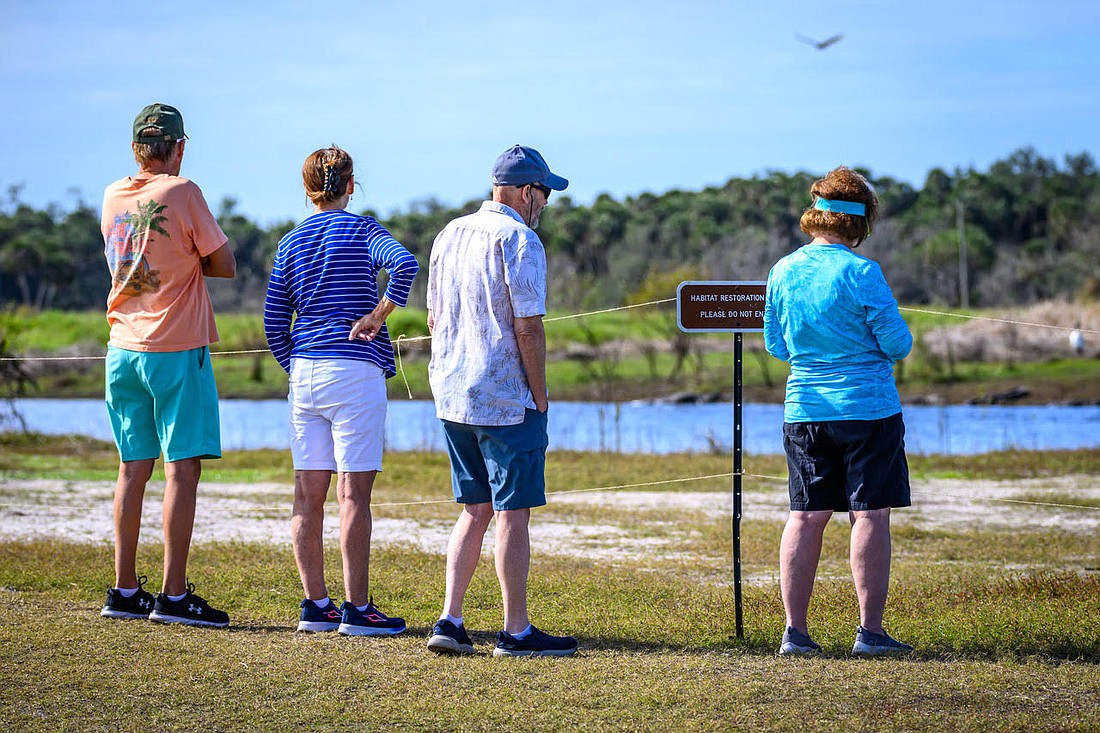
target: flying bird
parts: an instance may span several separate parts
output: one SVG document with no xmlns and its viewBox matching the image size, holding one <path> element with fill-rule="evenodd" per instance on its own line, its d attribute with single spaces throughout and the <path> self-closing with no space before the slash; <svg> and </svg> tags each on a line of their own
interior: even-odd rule
<svg viewBox="0 0 1100 733">
<path fill-rule="evenodd" d="M 839 33 L 821 41 L 796 33 L 796 37 L 797 39 L 814 47 L 819 50 L 823 50 L 843 39 L 843 34 L 839 34 Z"/>
</svg>

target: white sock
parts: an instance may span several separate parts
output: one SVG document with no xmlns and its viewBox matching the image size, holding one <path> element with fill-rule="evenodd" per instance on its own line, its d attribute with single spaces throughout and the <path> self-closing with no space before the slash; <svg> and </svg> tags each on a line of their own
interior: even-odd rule
<svg viewBox="0 0 1100 733">
<path fill-rule="evenodd" d="M 445 613 L 440 616 L 439 620 L 446 620 L 459 627 L 463 626 L 463 616 L 456 617 L 446 613 Z"/>
<path fill-rule="evenodd" d="M 115 590 L 121 595 L 126 598 L 129 598 L 135 595 L 139 589 L 135 587 L 136 588 L 126 588 L 116 587 Z"/>
<path fill-rule="evenodd" d="M 318 609 L 326 609 L 331 602 L 329 595 L 322 599 L 318 600 L 313 600 L 311 599 Z"/>
<path fill-rule="evenodd" d="M 177 595 L 168 595 L 169 600 L 173 602 L 178 602 L 184 599 L 187 595 L 186 591 L 184 594 Z"/>
<path fill-rule="evenodd" d="M 362 606 L 356 606 L 357 610 L 361 613 L 365 612 L 368 607 L 369 607 L 370 603 L 368 602 L 369 603 Z"/>
<path fill-rule="evenodd" d="M 520 639 L 525 638 L 531 634 L 534 627 L 529 623 L 527 627 L 522 631 L 516 634 L 512 634 L 513 638 Z"/>
</svg>

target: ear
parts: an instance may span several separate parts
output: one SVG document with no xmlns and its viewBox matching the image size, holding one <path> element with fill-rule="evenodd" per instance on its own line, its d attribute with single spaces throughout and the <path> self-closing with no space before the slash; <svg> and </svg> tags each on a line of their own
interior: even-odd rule
<svg viewBox="0 0 1100 733">
<path fill-rule="evenodd" d="M 354 193 L 354 174 L 349 176 L 346 188 L 346 194 L 350 196 Z"/>
</svg>

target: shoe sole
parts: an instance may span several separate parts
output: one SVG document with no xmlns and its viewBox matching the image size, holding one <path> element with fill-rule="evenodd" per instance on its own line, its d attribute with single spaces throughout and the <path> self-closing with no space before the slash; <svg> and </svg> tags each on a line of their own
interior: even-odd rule
<svg viewBox="0 0 1100 733">
<path fill-rule="evenodd" d="M 181 617 L 162 614 L 157 614 L 155 611 L 148 616 L 149 620 L 159 623 L 168 624 L 177 623 L 192 626 L 214 628 L 224 628 L 228 626 L 230 622 L 213 622 L 185 617 Z"/>
<path fill-rule="evenodd" d="M 300 621 L 297 626 L 297 632 L 330 632 L 335 631 L 340 627 L 340 623 L 330 622 L 322 622 Z"/>
<path fill-rule="evenodd" d="M 858 656 L 899 656 L 911 653 L 914 650 L 894 647 L 878 646 L 867 645 L 857 641 L 852 650 L 852 654 Z"/>
<path fill-rule="evenodd" d="M 123 611 L 112 609 L 108 607 L 104 607 L 100 612 L 100 616 L 105 618 L 124 619 L 148 619 L 150 614 L 148 613 L 142 614 Z"/>
<path fill-rule="evenodd" d="M 350 636 L 392 636 L 400 634 L 406 630 L 406 625 L 398 628 L 367 627 L 345 624 L 341 623 L 337 629 L 340 634 Z"/>
<path fill-rule="evenodd" d="M 800 646 L 789 642 L 783 644 L 780 648 L 778 654 L 781 656 L 816 656 L 822 653 L 821 649 L 812 647 Z"/>
<path fill-rule="evenodd" d="M 493 657 L 564 657 L 573 655 L 577 650 L 577 648 L 558 650 L 510 650 L 497 647 L 493 650 Z"/>
<path fill-rule="evenodd" d="M 475 653 L 474 647 L 469 644 L 464 644 L 451 637 L 443 635 L 433 635 L 427 643 L 428 649 L 436 653 L 455 655 L 470 655 Z"/>
</svg>

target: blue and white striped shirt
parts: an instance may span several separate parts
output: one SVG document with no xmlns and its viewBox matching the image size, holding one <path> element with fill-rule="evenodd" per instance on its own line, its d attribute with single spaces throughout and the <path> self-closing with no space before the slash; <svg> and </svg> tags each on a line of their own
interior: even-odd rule
<svg viewBox="0 0 1100 733">
<path fill-rule="evenodd" d="M 388 378 L 396 374 L 394 354 L 386 327 L 371 341 L 347 340 L 351 327 L 356 320 L 374 310 L 379 304 L 377 277 L 379 270 L 386 270 L 389 276 L 385 297 L 400 307 L 406 305 L 412 283 L 420 268 L 416 258 L 373 218 L 361 216 L 342 210 L 328 210 L 313 214 L 284 236 L 279 242 L 265 299 L 264 316 L 265 335 L 272 353 L 280 365 L 289 372 L 291 358 L 344 358 L 366 360 L 378 365 Z"/>
</svg>

